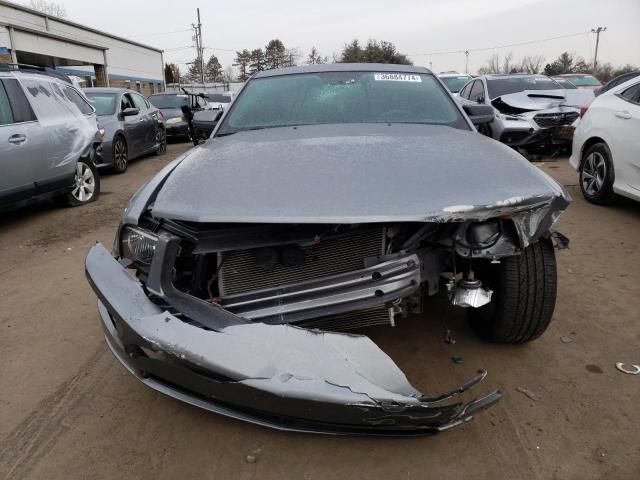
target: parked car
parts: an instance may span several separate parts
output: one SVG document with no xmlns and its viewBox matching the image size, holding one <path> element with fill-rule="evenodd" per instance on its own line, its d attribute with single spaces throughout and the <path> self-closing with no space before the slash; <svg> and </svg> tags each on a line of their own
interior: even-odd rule
<svg viewBox="0 0 640 480">
<path fill-rule="evenodd" d="M 552 79 L 557 82 L 562 88 L 567 89 L 573 90 L 578 88 L 568 79 L 564 78 L 556 77 Z"/>
<path fill-rule="evenodd" d="M 614 87 L 597 97 L 589 107 L 577 127 L 573 142 L 573 150 L 570 160 L 571 165 L 579 172 L 581 192 L 587 201 L 597 204 L 608 204 L 614 202 L 616 194 L 640 201 L 640 76 L 636 77 L 622 84 Z"/>
<path fill-rule="evenodd" d="M 598 96 L 607 91 L 640 75 L 640 70 L 635 70 L 637 71 L 628 72 L 618 76 L 614 78 L 608 82 L 603 86 L 595 90 L 595 95 Z"/>
<path fill-rule="evenodd" d="M 0 208 L 4 209 L 45 197 L 55 197 L 72 206 L 82 205 L 96 200 L 100 192 L 100 179 L 94 163 L 94 158 L 103 133 L 97 126 L 94 109 L 82 93 L 68 81 L 61 79 L 60 75 L 32 69 L 14 71 L 6 67 L 0 71 Z"/>
<path fill-rule="evenodd" d="M 459 93 L 459 100 L 462 104 L 475 103 L 493 106 L 496 116 L 490 124 L 479 127 L 480 132 L 513 147 L 525 150 L 529 153 L 548 153 L 570 145 L 575 124 L 579 117 L 580 108 L 589 104 L 593 98 L 593 93 L 584 91 L 564 89 L 554 80 L 542 75 L 516 74 L 512 75 L 485 75 L 474 79 L 465 85 Z"/>
<path fill-rule="evenodd" d="M 218 93 L 220 92 L 211 92 L 206 94 L 207 99 L 209 104 L 215 109 L 226 109 L 232 101 L 233 97 L 230 92 Z"/>
<path fill-rule="evenodd" d="M 124 173 L 130 161 L 145 154 L 154 153 L 161 156 L 166 150 L 166 136 L 164 120 L 159 110 L 148 102 L 143 96 L 136 92 L 120 88 L 85 88 L 84 92 L 95 108 L 99 124 L 105 131 L 102 147 L 97 163 L 99 167 L 108 167 L 117 173 Z"/>
<path fill-rule="evenodd" d="M 188 124 L 181 107 L 189 105 L 189 98 L 187 93 L 177 93 L 167 92 L 150 95 L 148 99 L 153 105 L 161 111 L 165 119 L 166 131 L 168 139 L 175 139 L 190 140 Z M 204 96 L 200 96 L 198 100 L 199 107 L 205 109 L 212 108 Z"/>
<path fill-rule="evenodd" d="M 602 85 L 598 79 L 592 75 L 588 74 L 582 74 L 577 73 L 573 74 L 562 74 L 551 77 L 555 80 L 564 79 L 569 81 L 573 84 L 579 89 L 596 90 Z"/>
<path fill-rule="evenodd" d="M 431 308 L 430 297 L 442 292 L 452 307 L 467 307 L 472 327 L 486 340 L 509 343 L 529 342 L 544 333 L 553 315 L 556 292 L 556 268 L 552 226 L 571 199 L 563 187 L 508 147 L 476 133 L 474 126 L 493 120 L 493 109 L 485 105 L 458 105 L 448 90 L 426 68 L 402 65 L 336 63 L 260 71 L 249 80 L 217 124 L 211 138 L 168 165 L 134 195 L 124 213 L 113 252 L 97 243 L 86 257 L 86 275 L 99 299 L 99 311 L 108 344 L 119 361 L 147 386 L 194 405 L 235 418 L 287 430 L 382 435 L 410 435 L 440 431 L 466 422 L 473 414 L 499 400 L 499 390 L 465 404 L 445 402 L 485 378 L 485 371 L 450 393 L 426 396 L 414 388 L 393 361 L 365 336 L 344 331 L 376 324 L 392 325 L 411 313 Z"/>
<path fill-rule="evenodd" d="M 473 77 L 468 74 L 462 74 L 455 72 L 451 73 L 447 72 L 448 73 L 441 73 L 437 75 L 438 77 L 452 93 L 457 93 L 470 81 Z"/>
</svg>

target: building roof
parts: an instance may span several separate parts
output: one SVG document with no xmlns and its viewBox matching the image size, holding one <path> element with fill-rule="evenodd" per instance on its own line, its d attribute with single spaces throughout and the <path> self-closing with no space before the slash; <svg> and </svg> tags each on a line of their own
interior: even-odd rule
<svg viewBox="0 0 640 480">
<path fill-rule="evenodd" d="M 0 0 L 0 5 L 15 9 L 35 15 L 68 25 L 85 30 L 90 32 L 121 41 L 144 48 L 162 53 L 164 50 L 131 40 L 115 35 L 74 22 L 68 20 L 64 18 L 55 16 L 48 15 L 44 13 L 19 4 L 3 0 Z"/>
</svg>

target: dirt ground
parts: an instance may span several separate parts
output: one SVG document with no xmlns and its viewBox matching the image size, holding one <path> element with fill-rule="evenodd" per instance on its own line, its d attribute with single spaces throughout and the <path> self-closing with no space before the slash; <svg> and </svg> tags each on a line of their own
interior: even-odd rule
<svg viewBox="0 0 640 480">
<path fill-rule="evenodd" d="M 396 328 L 378 327 L 366 331 L 400 365 L 415 386 L 428 394 L 455 387 L 481 367 L 488 370 L 489 378 L 474 393 L 481 393 L 497 386 L 504 391 L 504 399 L 469 423 L 436 436 L 408 439 L 337 437 L 278 432 L 207 413 L 147 389 L 123 369 L 106 349 L 96 309 L 96 299 L 84 277 L 83 260 L 89 246 L 97 240 L 110 246 L 121 213 L 134 190 L 170 160 L 187 149 L 188 144 L 174 144 L 163 157 L 149 157 L 133 163 L 124 175 L 104 175 L 100 201 L 83 208 L 62 209 L 48 203 L 0 216 L 0 478 L 74 478 L 335 479 L 499 478 L 520 479 L 640 479 L 640 376 L 625 375 L 615 369 L 615 362 L 640 363 L 640 204 L 624 201 L 614 207 L 597 207 L 584 202 L 566 158 L 539 165 L 569 188 L 575 200 L 556 226 L 571 239 L 571 249 L 558 252 L 560 288 L 554 321 L 544 336 L 525 346 L 498 346 L 482 343 L 472 334 L 461 311 L 450 316 L 457 344 L 444 344 L 439 321 L 443 300 L 431 301 L 428 314 L 401 322 Z M 451 361 L 453 355 L 463 357 L 462 365 Z"/>
</svg>

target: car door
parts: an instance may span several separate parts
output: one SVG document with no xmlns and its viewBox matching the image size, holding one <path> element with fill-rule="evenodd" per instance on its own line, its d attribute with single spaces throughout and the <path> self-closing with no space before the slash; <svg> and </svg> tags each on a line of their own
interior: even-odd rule
<svg viewBox="0 0 640 480">
<path fill-rule="evenodd" d="M 0 206 L 28 198 L 36 192 L 36 180 L 42 177 L 47 177 L 46 154 L 47 150 L 46 139 L 30 105 L 17 80 L 13 79 L 1 79 L 0 84 Z"/>
<path fill-rule="evenodd" d="M 145 139 L 147 124 L 146 126 L 144 118 L 145 112 L 140 110 L 136 115 L 123 116 L 124 132 L 130 159 L 144 152 L 146 140 Z M 133 93 L 124 93 L 121 98 L 121 112 L 129 108 L 137 108 L 133 99 Z"/>
<path fill-rule="evenodd" d="M 141 119 L 140 123 L 142 126 L 141 132 L 142 136 L 142 150 L 147 151 L 153 148 L 156 142 L 156 120 L 151 115 L 147 103 L 142 95 L 136 93 L 132 93 L 131 96 L 133 100 L 135 107 L 139 109 L 139 114 Z"/>
<path fill-rule="evenodd" d="M 609 126 L 611 134 L 615 168 L 623 174 L 619 178 L 634 189 L 640 190 L 640 80 L 624 90 L 613 95 L 610 114 L 611 118 Z"/>
</svg>

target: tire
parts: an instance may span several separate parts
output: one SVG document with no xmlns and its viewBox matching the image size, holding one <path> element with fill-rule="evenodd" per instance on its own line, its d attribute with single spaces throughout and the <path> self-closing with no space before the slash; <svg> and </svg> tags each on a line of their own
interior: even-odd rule
<svg viewBox="0 0 640 480">
<path fill-rule="evenodd" d="M 599 205 L 606 205 L 614 203 L 616 196 L 613 191 L 614 175 L 613 163 L 611 153 L 607 145 L 603 143 L 596 143 L 586 150 L 582 156 L 579 173 L 579 181 L 582 194 L 585 199 L 591 203 Z"/>
<path fill-rule="evenodd" d="M 65 204 L 73 207 L 87 204 L 96 201 L 100 193 L 100 178 L 97 168 L 93 162 L 87 159 L 82 158 L 77 162 L 76 167 L 75 184 L 73 190 L 65 196 Z"/>
<path fill-rule="evenodd" d="M 123 136 L 117 135 L 114 139 L 112 147 L 113 169 L 114 172 L 120 174 L 124 173 L 127 169 L 128 165 L 128 147 L 126 141 Z"/>
<path fill-rule="evenodd" d="M 159 125 L 156 132 L 156 141 L 159 145 L 158 149 L 156 150 L 155 154 L 159 156 L 166 153 L 167 147 L 167 138 L 165 128 Z"/>
<path fill-rule="evenodd" d="M 487 261 L 477 267 L 476 276 L 494 291 L 491 303 L 477 309 L 469 309 L 468 313 L 471 326 L 480 337 L 491 342 L 514 344 L 529 342 L 542 335 L 550 323 L 555 307 L 557 288 L 557 274 L 554 248 L 550 239 L 544 238 L 529 246 L 518 256 L 503 258 L 499 264 L 492 264 Z"/>
</svg>

